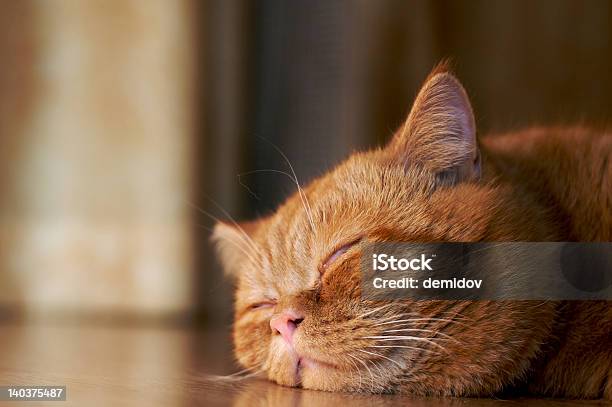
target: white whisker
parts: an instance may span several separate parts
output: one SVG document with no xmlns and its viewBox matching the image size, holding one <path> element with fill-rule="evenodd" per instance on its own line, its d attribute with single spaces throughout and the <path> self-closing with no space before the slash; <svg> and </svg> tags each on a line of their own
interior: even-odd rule
<svg viewBox="0 0 612 407">
<path fill-rule="evenodd" d="M 403 369 L 403 367 L 397 362 L 383 355 L 373 352 L 366 351 L 364 350 L 358 349 L 358 351 L 378 357 L 383 358 L 393 363 L 399 367 L 401 369 Z"/>
<path fill-rule="evenodd" d="M 433 333 L 434 335 L 438 335 L 450 340 L 452 340 L 456 342 L 460 342 L 458 340 L 451 336 L 447 334 L 437 331 L 427 329 L 409 328 L 404 328 L 402 329 L 395 329 L 383 331 L 383 333 L 404 332 L 424 332 Z M 439 340 L 441 339 L 439 338 L 435 338 Z"/>
<path fill-rule="evenodd" d="M 416 347 L 405 345 L 369 345 L 368 348 L 400 348 L 411 349 L 417 351 L 422 351 L 435 354 L 440 356 L 440 353 L 427 349 L 420 347 Z"/>
<path fill-rule="evenodd" d="M 232 381 L 237 381 L 247 379 L 258 375 L 265 372 L 262 368 L 263 364 L 250 368 L 246 368 L 237 372 L 231 374 L 225 375 L 211 375 L 207 376 L 208 378 L 221 381 L 223 380 Z"/>
<path fill-rule="evenodd" d="M 361 391 L 362 387 L 362 377 L 361 372 L 359 368 L 352 359 L 348 361 L 355 367 L 355 371 L 358 375 L 359 381 L 359 386 L 358 391 Z"/>
<path fill-rule="evenodd" d="M 259 261 L 256 259 L 239 244 L 234 240 L 228 236 L 226 240 L 230 243 L 237 249 L 241 251 L 247 258 L 251 264 L 255 267 L 260 267 Z M 212 229 L 202 225 L 197 225 L 200 227 L 212 233 Z M 241 239 L 240 242 L 244 242 Z"/>
<path fill-rule="evenodd" d="M 260 267 L 261 267 L 261 263 L 249 252 L 239 244 L 232 238 L 228 237 L 226 237 L 227 242 L 231 244 L 237 249 L 243 253 L 243 254 L 255 268 Z"/>
<path fill-rule="evenodd" d="M 434 339 L 411 336 L 366 336 L 361 339 L 375 339 L 379 342 L 394 341 L 410 340 L 418 342 L 424 342 L 430 344 L 439 348 L 445 351 L 447 349 L 432 340 Z"/>
<path fill-rule="evenodd" d="M 371 387 L 372 393 L 374 390 L 374 376 L 373 376 L 371 371 L 365 362 L 364 362 L 360 359 L 350 354 L 346 354 L 350 357 L 356 360 L 364 366 L 370 375 L 371 379 Z"/>
<path fill-rule="evenodd" d="M 397 318 L 400 318 L 411 315 L 417 317 L 421 317 L 421 315 L 420 314 L 410 313 L 399 313 L 401 314 L 396 314 L 377 319 L 373 318 L 369 318 L 373 321 L 377 323 L 372 325 L 373 326 L 377 326 L 381 324 L 382 322 L 393 321 L 397 320 Z"/>
<path fill-rule="evenodd" d="M 362 318 L 366 316 L 370 315 L 376 312 L 384 309 L 389 307 L 390 306 L 395 305 L 394 303 L 390 303 L 381 306 L 362 314 L 356 316 L 355 319 Z"/>
<path fill-rule="evenodd" d="M 372 326 L 386 325 L 389 324 L 405 322 L 416 322 L 437 321 L 441 322 L 454 323 L 460 325 L 466 325 L 461 322 L 453 320 L 446 319 L 440 318 L 414 318 L 410 319 L 402 319 L 393 321 L 389 321 L 383 322 Z"/>
<path fill-rule="evenodd" d="M 293 179 L 298 189 L 298 193 L 303 205 L 313 233 L 315 229 L 314 222 L 312 216 L 312 211 L 308 200 L 297 178 L 297 176 L 293 166 L 288 158 L 280 148 L 270 141 L 262 137 L 260 137 L 271 145 L 284 159 L 288 165 L 293 175 Z"/>
<path fill-rule="evenodd" d="M 227 216 L 234 226 L 239 230 L 241 234 L 244 238 L 245 243 L 247 243 L 255 252 L 261 256 L 263 256 L 263 254 L 259 248 L 250 236 L 246 232 L 236 221 L 223 207 L 211 198 L 207 197 L 210 201 L 212 203 Z M 195 207 L 198 209 L 202 210 L 202 209 Z"/>
</svg>

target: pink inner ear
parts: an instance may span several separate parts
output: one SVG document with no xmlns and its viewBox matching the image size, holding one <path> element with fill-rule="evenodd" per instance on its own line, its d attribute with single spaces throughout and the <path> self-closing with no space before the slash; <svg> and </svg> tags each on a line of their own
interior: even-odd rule
<svg viewBox="0 0 612 407">
<path fill-rule="evenodd" d="M 339 248 L 329 256 L 323 264 L 323 269 L 325 269 L 335 261 L 353 246 L 359 242 L 359 240 L 356 240 L 344 245 Z"/>
</svg>

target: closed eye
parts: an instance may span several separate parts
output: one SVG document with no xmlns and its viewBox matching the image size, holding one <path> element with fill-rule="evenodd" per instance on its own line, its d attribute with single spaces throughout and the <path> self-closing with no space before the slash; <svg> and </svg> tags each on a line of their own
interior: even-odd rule
<svg viewBox="0 0 612 407">
<path fill-rule="evenodd" d="M 359 238 L 347 243 L 342 245 L 334 249 L 334 251 L 326 257 L 325 261 L 321 265 L 319 268 L 321 273 L 322 273 L 337 260 L 350 249 L 362 240 Z"/>
<path fill-rule="evenodd" d="M 248 307 L 248 311 L 263 309 L 274 307 L 276 305 L 276 301 L 274 300 L 266 300 L 268 301 L 263 301 L 252 304 Z"/>
</svg>

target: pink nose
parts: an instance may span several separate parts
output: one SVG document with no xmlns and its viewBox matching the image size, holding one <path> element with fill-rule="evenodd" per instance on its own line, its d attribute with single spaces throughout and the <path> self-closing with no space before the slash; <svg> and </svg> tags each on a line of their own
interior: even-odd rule
<svg viewBox="0 0 612 407">
<path fill-rule="evenodd" d="M 292 344 L 292 339 L 294 332 L 299 324 L 303 321 L 303 316 L 300 315 L 293 311 L 288 310 L 281 313 L 272 317 L 270 321 L 270 326 L 274 334 L 275 333 L 280 333 L 288 344 Z"/>
</svg>

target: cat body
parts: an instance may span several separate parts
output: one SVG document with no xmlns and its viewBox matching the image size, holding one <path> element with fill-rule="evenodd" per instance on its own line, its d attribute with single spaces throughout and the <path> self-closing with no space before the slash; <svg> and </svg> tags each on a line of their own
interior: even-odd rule
<svg viewBox="0 0 612 407">
<path fill-rule="evenodd" d="M 540 127 L 507 134 L 482 138 L 481 144 L 490 165 L 489 172 L 499 183 L 508 184 L 517 194 L 524 196 L 548 209 L 548 215 L 555 226 L 555 237 L 551 240 L 566 241 L 590 241 L 609 242 L 612 237 L 612 134 L 580 127 Z M 579 398 L 600 398 L 612 399 L 612 303 L 605 301 L 566 301 L 557 303 L 553 315 L 553 326 L 529 372 L 527 388 L 533 394 Z"/>
<path fill-rule="evenodd" d="M 329 391 L 396 392 L 442 396 L 487 396 L 522 387 L 533 394 L 580 398 L 612 398 L 612 308 L 609 302 L 495 301 L 371 301 L 361 295 L 360 254 L 365 242 L 431 241 L 482 242 L 519 241 L 609 241 L 612 233 L 612 135 L 580 128 L 542 128 L 485 138 L 476 142 L 474 117 L 464 88 L 443 65 L 432 72 L 419 93 L 406 121 L 386 147 L 353 155 L 329 173 L 300 189 L 272 214 L 264 218 L 242 224 L 218 223 L 213 236 L 225 269 L 236 281 L 234 340 L 236 357 L 241 365 L 280 384 Z"/>
</svg>

